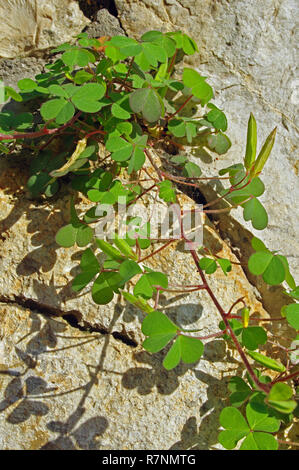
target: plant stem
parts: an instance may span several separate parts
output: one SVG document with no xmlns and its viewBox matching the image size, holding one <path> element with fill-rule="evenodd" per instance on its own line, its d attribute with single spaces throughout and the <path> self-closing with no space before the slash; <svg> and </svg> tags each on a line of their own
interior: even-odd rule
<svg viewBox="0 0 299 470">
<path fill-rule="evenodd" d="M 270 388 L 269 384 L 264 384 L 260 382 L 249 362 L 228 321 L 227 316 L 208 284 L 204 274 L 200 267 L 197 253 L 193 250 L 189 250 L 193 258 L 198 271 L 202 280 L 202 282 L 206 289 L 213 302 L 221 316 L 226 328 L 227 329 L 236 348 L 250 376 L 258 388 L 268 394 Z"/>
<path fill-rule="evenodd" d="M 276 379 L 270 383 L 272 384 L 272 385 L 278 382 L 282 382 L 287 381 L 296 377 L 299 376 L 299 371 L 297 371 L 293 373 L 283 377 Z"/>
<path fill-rule="evenodd" d="M 150 154 L 150 153 L 145 147 L 144 152 L 146 156 L 147 156 L 150 161 L 150 162 L 157 173 L 158 177 L 159 177 L 160 181 L 163 181 L 163 178 L 161 173 L 159 169 L 153 160 L 151 155 Z"/>
<path fill-rule="evenodd" d="M 177 48 L 172 58 L 168 68 L 167 71 L 167 72 L 169 76 L 170 77 L 173 70 L 176 58 L 178 51 L 178 50 Z"/>
<path fill-rule="evenodd" d="M 60 132 L 68 127 L 69 127 L 78 119 L 81 114 L 81 110 L 69 121 L 61 127 L 52 129 L 47 129 L 47 127 L 46 127 L 48 123 L 46 123 L 45 127 L 38 131 L 30 133 L 24 133 L 4 134 L 0 134 L 0 141 L 4 140 L 17 139 L 32 139 L 42 137 L 46 135 L 50 135 L 55 134 L 58 132 Z"/>
<path fill-rule="evenodd" d="M 176 112 L 166 118 L 166 120 L 167 122 L 180 112 L 187 104 L 191 99 L 192 99 L 193 95 L 190 95 L 178 109 L 177 111 L 176 109 Z"/>
<path fill-rule="evenodd" d="M 144 262 L 145 260 L 150 258 L 160 252 L 165 248 L 175 241 L 178 241 L 174 239 L 167 242 L 167 243 L 149 255 L 148 255 L 145 257 L 138 260 L 138 264 L 140 262 Z"/>
</svg>

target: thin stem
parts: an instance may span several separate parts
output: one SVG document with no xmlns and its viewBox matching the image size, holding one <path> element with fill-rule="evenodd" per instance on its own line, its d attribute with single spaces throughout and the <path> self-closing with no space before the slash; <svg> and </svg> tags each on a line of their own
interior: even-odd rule
<svg viewBox="0 0 299 470">
<path fill-rule="evenodd" d="M 217 333 L 211 334 L 204 336 L 194 337 L 195 339 L 204 340 L 215 337 L 220 337 L 224 335 L 226 331 L 226 330 L 222 331 Z M 188 336 L 183 334 L 182 334 L 184 336 Z M 187 330 L 183 330 L 181 331 L 185 331 Z M 190 331 L 192 331 L 191 329 Z"/>
<path fill-rule="evenodd" d="M 192 98 L 193 96 L 194 95 L 190 95 L 178 109 L 178 110 L 174 111 L 176 112 L 166 118 L 167 123 L 170 120 L 182 110 Z"/>
<path fill-rule="evenodd" d="M 239 207 L 240 204 L 236 204 L 222 209 L 208 210 L 203 210 L 204 213 L 222 213 L 227 212 L 234 208 Z M 255 196 L 251 196 L 246 199 L 247 200 L 242 201 L 242 205 L 243 204 L 247 202 L 253 198 Z"/>
<path fill-rule="evenodd" d="M 173 239 L 173 240 L 168 241 L 167 243 L 149 255 L 148 255 L 145 257 L 138 260 L 138 264 L 140 262 L 144 262 L 145 260 L 150 258 L 160 252 L 165 248 L 175 241 L 178 241 Z"/>
<path fill-rule="evenodd" d="M 268 393 L 271 387 L 267 384 L 264 384 L 260 382 L 249 362 L 230 325 L 225 312 L 221 306 L 218 301 L 207 282 L 206 278 L 203 272 L 200 267 L 198 258 L 197 253 L 193 250 L 189 250 L 193 258 L 203 283 L 206 287 L 206 289 L 213 302 L 221 316 L 235 346 L 249 374 L 252 379 L 259 389 L 260 389 L 266 393 Z"/>
<path fill-rule="evenodd" d="M 277 439 L 277 443 L 278 442 L 281 444 L 296 446 L 298 446 L 299 448 L 299 443 L 298 443 L 291 441 L 287 441 L 279 439 Z"/>
<path fill-rule="evenodd" d="M 42 137 L 46 135 L 51 135 L 61 131 L 69 127 L 78 119 L 81 114 L 81 110 L 69 121 L 61 127 L 52 129 L 47 129 L 47 127 L 46 127 L 49 122 L 40 130 L 35 132 L 29 133 L 24 133 L 4 134 L 0 134 L 0 141 L 4 140 L 15 139 L 32 139 Z"/>
<path fill-rule="evenodd" d="M 102 130 L 95 130 L 85 135 L 86 140 L 87 139 L 93 135 L 96 134 L 106 135 L 106 132 Z"/>
<path fill-rule="evenodd" d="M 147 156 L 150 161 L 150 162 L 157 173 L 158 176 L 161 182 L 163 179 L 162 175 L 159 169 L 153 160 L 151 155 L 150 154 L 150 153 L 145 147 L 144 152 L 146 156 Z"/>
<path fill-rule="evenodd" d="M 167 72 L 169 75 L 170 76 L 173 70 L 175 63 L 176 58 L 178 51 L 178 50 L 177 48 L 172 58 L 168 68 L 167 71 Z"/>
<path fill-rule="evenodd" d="M 230 315 L 234 307 L 239 303 L 243 303 L 244 307 L 246 306 L 246 305 L 243 299 L 244 299 L 244 296 L 240 298 L 234 302 L 230 308 L 229 312 L 227 313 L 227 317 L 233 318 Z M 239 316 L 237 316 L 241 318 L 243 317 Z"/>
<path fill-rule="evenodd" d="M 213 205 L 214 205 L 222 200 L 230 194 L 235 191 L 242 189 L 248 185 L 251 181 L 250 179 L 246 184 L 241 187 L 237 187 L 238 185 L 242 183 L 247 176 L 247 173 L 239 182 L 229 188 L 225 194 L 210 202 L 204 205 L 203 208 L 209 207 Z M 243 204 L 245 201 L 241 203 Z"/>
<path fill-rule="evenodd" d="M 271 386 L 272 385 L 278 382 L 282 382 L 287 381 L 296 377 L 299 376 L 299 371 L 297 371 L 293 373 L 283 377 L 276 379 L 271 382 Z"/>
<path fill-rule="evenodd" d="M 264 322 L 279 321 L 284 321 L 287 319 L 283 317 L 268 318 L 264 318 L 250 317 L 250 321 L 252 320 L 260 322 Z M 231 315 L 230 318 L 242 319 L 240 318 L 243 318 L 239 315 Z"/>
<path fill-rule="evenodd" d="M 130 206 L 132 204 L 136 203 L 136 201 L 142 197 L 156 186 L 156 183 L 152 185 L 152 186 L 145 190 L 133 200 L 127 205 Z"/>
</svg>

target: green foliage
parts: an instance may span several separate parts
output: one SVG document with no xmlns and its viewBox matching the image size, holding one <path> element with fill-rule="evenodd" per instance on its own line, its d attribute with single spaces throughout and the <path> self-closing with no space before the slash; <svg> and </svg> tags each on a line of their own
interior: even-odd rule
<svg viewBox="0 0 299 470">
<path fill-rule="evenodd" d="M 235 319 L 228 321 L 235 334 L 238 338 L 241 344 L 249 350 L 252 351 L 256 349 L 261 345 L 265 344 L 267 340 L 267 333 L 262 327 L 258 326 L 245 326 L 239 321 Z M 221 321 L 219 327 L 223 330 L 225 329 L 225 325 L 223 321 Z M 230 336 L 226 336 L 227 339 L 230 339 Z"/>
<path fill-rule="evenodd" d="M 266 406 L 250 403 L 246 407 L 246 414 L 247 422 L 239 410 L 234 407 L 228 407 L 223 410 L 220 415 L 220 425 L 226 429 L 219 434 L 219 442 L 227 449 L 231 449 L 235 448 L 238 442 L 243 439 L 240 450 L 275 450 L 278 448 L 278 444 L 273 435 L 269 433 L 278 431 L 280 424 L 279 420 L 273 417 L 269 417 Z"/>
<path fill-rule="evenodd" d="M 63 247 L 71 247 L 76 243 L 79 247 L 83 247 L 89 244 L 93 237 L 93 230 L 87 225 L 80 221 L 76 213 L 74 206 L 72 201 L 71 206 L 71 222 L 59 230 L 56 235 L 56 243 Z"/>
<path fill-rule="evenodd" d="M 258 239 L 254 237 L 252 241 L 252 245 L 256 252 L 249 258 L 248 265 L 250 272 L 255 275 L 262 275 L 265 282 L 271 285 L 276 285 L 286 281 L 291 288 L 295 288 L 295 282 L 293 278 L 290 273 L 288 264 L 287 260 L 284 256 L 280 255 L 276 255 L 269 251 L 262 242 Z"/>
<path fill-rule="evenodd" d="M 246 155 L 245 153 L 244 165 L 246 169 L 250 169 L 252 166 L 254 162 L 256 157 L 257 137 L 257 128 L 256 121 L 252 113 L 251 112 L 250 117 L 248 123 L 247 136 Z"/>
<path fill-rule="evenodd" d="M 88 209 L 78 216 L 72 197 L 69 222 L 56 233 L 56 241 L 59 246 L 83 248 L 78 272 L 71 285 L 76 294 L 88 287 L 95 303 L 99 305 L 109 304 L 117 294 L 143 312 L 142 332 L 146 337 L 143 346 L 150 354 L 166 349 L 163 365 L 169 371 L 181 363 L 194 364 L 203 356 L 205 341 L 213 336 L 226 340 L 238 351 L 247 371 L 246 377 L 232 377 L 229 384 L 231 406 L 222 411 L 219 422 L 225 430 L 220 433 L 219 441 L 227 449 L 235 448 L 240 440 L 241 449 L 277 449 L 278 444 L 273 434 L 279 431 L 280 422 L 289 424 L 298 411 L 294 389 L 290 378 L 297 376 L 292 367 L 298 364 L 298 335 L 288 348 L 283 346 L 286 357 L 282 364 L 272 358 L 267 344 L 267 355 L 256 351 L 267 343 L 267 330 L 256 323 L 259 319 L 250 313 L 244 298 L 235 300 L 227 313 L 221 306 L 222 299 L 217 299 L 209 276 L 218 270 L 228 277 L 233 269 L 233 262 L 214 253 L 207 246 L 197 247 L 190 252 L 201 283 L 196 286 L 179 286 L 179 280 L 172 281 L 149 260 L 159 252 L 168 256 L 164 250 L 174 239 L 152 238 L 151 223 L 131 214 L 125 222 L 125 235 L 109 233 L 109 208 L 117 213 L 123 205 L 126 209 L 147 194 L 148 200 L 162 199 L 168 205 L 182 202 L 177 186 L 200 191 L 200 180 L 206 178 L 192 156 L 207 150 L 220 156 L 230 149 L 231 141 L 225 133 L 229 125 L 224 112 L 211 102 L 215 94 L 206 77 L 189 67 L 183 67 L 181 77 L 173 75 L 177 62 L 185 55 L 192 55 L 199 50 L 194 40 L 180 31 L 164 33 L 150 30 L 138 40 L 122 36 L 90 40 L 85 32 L 78 36 L 76 44 L 63 44 L 52 51 L 61 57 L 45 67 L 45 72 L 18 82 L 18 91 L 5 86 L 4 98 L 22 102 L 32 110 L 16 114 L 7 110 L 0 113 L 0 151 L 8 155 L 14 153 L 15 143 L 21 144 L 29 138 L 32 157 L 27 188 L 33 198 L 53 197 L 64 184 L 70 184 L 71 192 L 80 192 Z M 228 175 L 223 190 L 216 184 L 217 199 L 204 204 L 201 210 L 207 213 L 220 210 L 215 204 L 224 198 L 226 207 L 219 212 L 241 207 L 245 221 L 250 221 L 255 229 L 262 230 L 268 225 L 268 214 L 259 199 L 264 193 L 265 187 L 259 176 L 270 155 L 274 144 L 276 128 L 270 133 L 257 156 L 257 125 L 252 113 L 248 122 L 245 160 L 220 170 L 220 176 Z M 162 295 L 168 292 L 186 293 L 205 290 L 221 317 L 220 331 L 199 338 L 189 334 L 198 330 L 186 330 L 172 322 L 166 315 L 158 310 Z M 249 257 L 248 266 L 251 273 L 260 276 L 270 287 L 285 282 L 289 289 L 286 293 L 292 301 L 299 299 L 298 289 L 285 256 L 267 249 L 262 241 L 253 236 L 252 247 L 256 252 Z M 282 307 L 282 320 L 298 332 L 299 328 L 298 303 L 291 303 Z M 277 373 L 276 380 L 262 374 L 264 367 Z M 97 224 L 101 224 L 106 236 L 97 236 Z M 174 155 L 168 158 L 165 151 L 161 153 L 162 146 Z M 155 152 L 163 156 L 159 160 L 152 156 Z M 242 301 L 242 306 L 234 315 L 234 310 Z M 187 241 L 182 233 L 179 242 Z M 185 146 L 190 146 L 189 159 Z M 257 365 L 256 369 L 251 365 L 254 360 Z"/>
<path fill-rule="evenodd" d="M 172 181 L 166 180 L 165 180 L 160 183 L 159 184 L 159 197 L 165 201 L 166 202 L 175 202 L 176 200 L 176 196 L 175 191 L 171 182 Z"/>
<path fill-rule="evenodd" d="M 291 387 L 284 383 L 279 382 L 272 386 L 270 393 L 267 398 L 267 403 L 272 406 L 280 412 L 288 414 L 293 412 L 297 406 L 296 401 L 290 399 L 293 395 L 293 391 Z"/>
<path fill-rule="evenodd" d="M 244 209 L 243 215 L 245 221 L 250 221 L 255 229 L 262 230 L 268 225 L 268 217 L 265 209 L 258 199 L 264 192 L 265 188 L 261 180 L 257 177 L 251 178 L 246 172 L 242 164 L 236 164 L 224 169 L 218 173 L 222 176 L 229 172 L 230 181 L 233 186 L 233 190 L 227 194 L 224 190 L 223 194 L 225 195 L 226 200 L 235 204 L 240 204 Z"/>
<path fill-rule="evenodd" d="M 180 328 L 167 318 L 162 312 L 154 311 L 147 316 L 143 322 L 142 327 L 142 331 L 148 338 L 144 341 L 143 346 L 145 349 L 151 352 L 157 352 L 164 348 L 176 335 L 177 337 L 164 359 L 163 363 L 164 367 L 168 370 L 172 369 L 177 366 L 181 359 L 184 363 L 193 363 L 200 359 L 203 353 L 204 349 L 203 343 L 198 338 L 177 334 L 180 332 Z"/>
<path fill-rule="evenodd" d="M 284 365 L 277 361 L 262 354 L 255 351 L 248 351 L 248 353 L 251 357 L 253 359 L 260 364 L 268 368 L 269 369 L 280 372 L 285 372 L 286 369 Z"/>
<path fill-rule="evenodd" d="M 196 98 L 200 99 L 201 105 L 203 106 L 209 102 L 213 97 L 213 91 L 210 85 L 206 84 L 206 77 L 202 77 L 199 73 L 194 70 L 189 68 L 185 68 L 183 72 L 183 82 L 186 87 L 190 88 L 190 93 L 196 97 Z"/>
<path fill-rule="evenodd" d="M 152 298 L 153 294 L 156 290 L 157 287 L 168 288 L 168 279 L 166 275 L 162 273 L 158 272 L 150 272 L 143 274 L 137 282 L 134 288 L 134 296 L 141 296 L 147 299 Z"/>
<path fill-rule="evenodd" d="M 287 320 L 290 326 L 297 330 L 299 330 L 299 304 L 289 304 L 291 305 L 287 305 L 285 311 Z"/>
<path fill-rule="evenodd" d="M 208 257 L 204 257 L 200 259 L 199 264 L 202 270 L 206 272 L 208 274 L 213 274 L 216 270 L 218 266 L 217 267 L 217 263 L 225 275 L 227 275 L 227 273 L 231 271 L 232 267 L 231 263 L 229 260 L 220 258 L 213 259 Z"/>
</svg>

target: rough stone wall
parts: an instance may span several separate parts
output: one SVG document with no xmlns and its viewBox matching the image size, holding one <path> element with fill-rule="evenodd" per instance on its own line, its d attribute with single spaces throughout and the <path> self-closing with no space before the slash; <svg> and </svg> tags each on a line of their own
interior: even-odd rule
<svg viewBox="0 0 299 470">
<path fill-rule="evenodd" d="M 189 367 L 181 365 L 169 372 L 162 368 L 163 353 L 156 355 L 147 354 L 141 347 L 143 336 L 140 330 L 141 312 L 116 298 L 112 306 L 97 306 L 92 302 L 88 289 L 78 296 L 71 291 L 70 283 L 79 266 L 75 250 L 59 248 L 54 241 L 55 232 L 68 221 L 70 194 L 65 186 L 56 201 L 42 203 L 29 200 L 24 187 L 28 177 L 26 157 L 14 160 L 1 156 L 0 163 L 0 394 L 0 449 L 217 449 L 218 419 L 222 408 L 227 402 L 227 383 L 229 376 L 241 371 L 241 364 L 231 351 L 226 352 L 224 344 L 216 340 L 208 341 L 203 359 Z M 239 159 L 244 153 L 246 125 L 249 113 L 253 111 L 258 121 L 260 143 L 274 125 L 278 125 L 278 135 L 271 166 L 267 165 L 264 180 L 269 190 L 265 198 L 271 224 L 263 236 L 272 249 L 281 248 L 296 269 L 297 244 L 296 229 L 297 176 L 295 94 L 296 77 L 295 2 L 290 0 L 258 2 L 233 1 L 173 0 L 116 0 L 121 25 L 128 35 L 138 36 L 149 29 L 183 29 L 199 42 L 200 54 L 190 62 L 209 78 L 216 91 L 216 103 L 224 108 L 229 120 L 229 133 L 234 144 L 228 155 L 221 158 L 192 156 L 209 175 Z M 42 69 L 44 59 L 29 56 L 22 60 L 14 57 L 43 51 L 78 34 L 88 22 L 74 5 L 79 24 L 58 23 L 58 13 L 39 46 L 29 35 L 24 44 L 14 45 L 14 51 L 0 39 L 0 56 L 12 58 L 0 61 L 0 73 L 9 85 L 26 76 L 33 76 Z M 262 316 L 277 315 L 284 300 L 281 288 L 270 288 L 253 278 L 258 290 L 251 285 L 241 266 L 236 264 L 229 279 L 219 272 L 211 278 L 213 289 L 225 308 L 244 295 L 249 306 Z M 168 294 L 163 299 L 163 307 L 173 320 L 189 328 L 200 326 L 203 335 L 214 332 L 219 320 L 206 295 L 198 292 L 184 297 Z M 247 263 L 251 233 L 238 223 L 238 213 L 235 218 L 221 218 L 218 224 L 219 232 L 211 223 L 205 232 L 205 242 L 220 256 Z M 196 273 L 179 246 L 173 246 L 153 259 L 153 268 L 161 267 L 166 272 L 170 270 L 175 281 L 193 283 L 197 281 Z M 88 29 L 89 35 L 124 34 L 116 19 L 103 10 Z M 77 2 L 52 0 L 47 6 L 61 10 Z M 17 2 L 0 0 L 0 10 Z M 299 438 L 295 428 L 288 434 L 291 441 Z M 86 209 L 85 201 L 78 199 L 77 210 Z M 29 5 L 32 11 L 35 3 L 19 1 L 20 6 Z M 213 188 L 202 188 L 209 197 Z"/>
<path fill-rule="evenodd" d="M 0 57 L 9 58 L 22 57 L 39 53 L 52 47 L 71 40 L 91 21 L 84 16 L 75 0 L 53 0 L 49 1 L 43 0 L 0 0 L 0 16 L 2 20 L 0 26 Z"/>
</svg>

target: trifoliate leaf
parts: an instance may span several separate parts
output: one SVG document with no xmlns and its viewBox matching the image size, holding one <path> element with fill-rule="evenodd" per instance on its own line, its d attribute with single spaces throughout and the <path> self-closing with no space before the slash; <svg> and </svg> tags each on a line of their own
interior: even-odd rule
<svg viewBox="0 0 299 470">
<path fill-rule="evenodd" d="M 141 88 L 131 93 L 129 99 L 131 109 L 136 113 L 141 113 L 144 119 L 149 122 L 156 122 L 161 116 L 163 112 L 163 108 L 161 100 L 158 94 L 154 89 L 150 88 Z"/>
<path fill-rule="evenodd" d="M 248 265 L 250 272 L 255 275 L 263 275 L 264 281 L 271 285 L 277 285 L 284 281 L 285 277 L 285 269 L 283 264 L 279 258 L 271 253 L 266 251 L 258 251 L 249 257 Z"/>
</svg>

